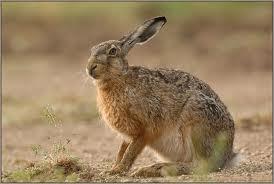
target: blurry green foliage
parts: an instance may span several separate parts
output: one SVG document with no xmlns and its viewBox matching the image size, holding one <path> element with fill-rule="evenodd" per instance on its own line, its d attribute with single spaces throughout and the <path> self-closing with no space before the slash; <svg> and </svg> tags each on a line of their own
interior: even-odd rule
<svg viewBox="0 0 274 184">
<path fill-rule="evenodd" d="M 35 15 L 36 17 L 45 16 L 49 17 L 58 15 L 61 18 L 68 18 L 71 20 L 75 19 L 75 20 L 105 15 L 105 16 L 112 15 L 116 15 L 125 16 L 138 14 L 146 9 L 150 9 L 152 11 L 157 11 L 163 14 L 167 13 L 176 16 L 179 14 L 185 16 L 191 16 L 200 12 L 205 12 L 208 14 L 213 14 L 217 12 L 223 12 L 232 15 L 235 13 L 240 13 L 245 10 L 251 11 L 254 9 L 269 7 L 271 7 L 271 2 L 3 2 L 3 16 L 15 16 L 19 14 L 27 17 Z"/>
</svg>

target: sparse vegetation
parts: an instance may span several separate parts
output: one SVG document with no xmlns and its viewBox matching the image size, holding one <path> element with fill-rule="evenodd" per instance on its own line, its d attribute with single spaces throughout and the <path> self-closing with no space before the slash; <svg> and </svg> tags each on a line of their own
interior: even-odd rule
<svg viewBox="0 0 274 184">
<path fill-rule="evenodd" d="M 3 96 L 3 123 L 38 123 L 36 122 L 43 123 L 47 123 L 44 118 L 44 113 L 45 109 L 43 108 L 50 102 L 54 102 L 51 106 L 58 115 L 63 122 L 84 121 L 88 122 L 93 120 L 98 117 L 98 112 L 96 107 L 96 103 L 92 101 L 85 101 L 86 99 L 75 97 L 65 97 L 49 99 L 46 98 L 41 101 L 36 101 L 23 98 L 19 98 L 11 96 Z M 29 113 L 33 114 L 30 117 Z"/>
<path fill-rule="evenodd" d="M 65 139 L 60 132 L 59 136 L 54 138 L 55 139 L 53 143 L 47 151 L 42 145 L 32 145 L 31 148 L 36 157 L 39 157 L 38 162 L 30 162 L 25 168 L 14 171 L 10 173 L 5 173 L 3 181 L 14 182 L 31 182 L 35 181 L 44 182 L 63 182 L 90 181 L 93 176 L 92 170 L 88 165 L 83 163 L 76 157 L 71 156 L 68 146 L 70 142 L 70 139 Z M 61 123 L 62 125 L 61 119 L 59 119 L 54 111 L 50 105 L 49 105 L 44 108 L 44 118 L 51 124 L 53 128 L 62 129 Z"/>
</svg>

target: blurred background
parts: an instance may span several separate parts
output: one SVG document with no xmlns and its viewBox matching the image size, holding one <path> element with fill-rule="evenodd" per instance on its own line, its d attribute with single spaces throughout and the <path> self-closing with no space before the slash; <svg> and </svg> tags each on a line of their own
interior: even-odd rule
<svg viewBox="0 0 274 184">
<path fill-rule="evenodd" d="M 90 122 L 98 119 L 96 104 L 96 93 L 91 79 L 86 75 L 85 70 L 90 49 L 94 45 L 110 39 L 118 39 L 144 21 L 152 17 L 161 15 L 166 16 L 168 21 L 159 34 L 146 44 L 141 46 L 137 46 L 127 55 L 130 65 L 142 65 L 148 67 L 164 67 L 180 69 L 193 74 L 208 83 L 219 95 L 228 107 L 235 119 L 254 114 L 271 114 L 272 108 L 272 2 L 164 2 L 160 3 L 152 2 L 87 3 L 65 2 L 48 3 L 42 2 L 21 3 L 3 2 L 2 7 L 2 60 L 3 64 L 2 73 L 3 80 L 2 96 L 2 120 L 3 124 L 18 123 L 41 123 L 46 121 L 42 114 L 47 106 L 51 106 L 62 121 L 67 122 Z"/>
</svg>

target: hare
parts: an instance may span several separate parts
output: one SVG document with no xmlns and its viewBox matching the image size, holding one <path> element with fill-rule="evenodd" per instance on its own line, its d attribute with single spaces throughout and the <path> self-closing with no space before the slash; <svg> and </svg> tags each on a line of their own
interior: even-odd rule
<svg viewBox="0 0 274 184">
<path fill-rule="evenodd" d="M 114 165 L 110 171 L 105 172 L 109 174 L 120 174 L 127 173 L 130 169 L 135 160 L 145 147 L 149 147 L 166 161 L 142 168 L 132 173 L 132 176 L 145 176 L 149 177 L 163 176 L 167 173 L 174 175 L 190 174 L 196 172 L 211 172 L 220 170 L 233 157 L 234 125 L 233 119 L 227 108 L 214 91 L 204 82 L 192 75 L 183 71 L 172 69 L 150 69 L 139 66 L 129 66 L 126 56 L 135 44 L 142 44 L 148 41 L 155 36 L 167 21 L 165 17 L 159 16 L 148 20 L 131 32 L 119 40 L 111 40 L 104 42 L 92 47 L 86 70 L 89 76 L 93 77 L 97 91 L 97 105 L 103 119 L 107 124 L 111 128 L 120 134 L 124 139 L 121 145 Z"/>
</svg>

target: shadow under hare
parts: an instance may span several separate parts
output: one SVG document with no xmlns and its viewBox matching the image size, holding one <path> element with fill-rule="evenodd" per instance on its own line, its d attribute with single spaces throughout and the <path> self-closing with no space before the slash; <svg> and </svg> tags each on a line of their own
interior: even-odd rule
<svg viewBox="0 0 274 184">
<path fill-rule="evenodd" d="M 97 90 L 97 101 L 100 112 L 105 122 L 114 130 L 123 136 L 124 140 L 121 145 L 113 169 L 104 173 L 113 174 L 119 174 L 128 172 L 137 157 L 146 146 L 155 151 L 155 153 L 166 161 L 164 162 L 141 168 L 131 174 L 134 176 L 146 176 L 148 177 L 157 176 L 191 174 L 197 172 L 208 172 L 217 171 L 223 168 L 226 164 L 234 155 L 233 149 L 234 131 L 234 122 L 226 107 L 215 92 L 204 82 L 192 75 L 183 71 L 171 69 L 150 69 L 139 66 L 130 66 L 126 58 L 127 53 L 137 44 L 143 44 L 155 36 L 167 21 L 165 17 L 156 17 L 146 21 L 132 32 L 118 40 L 112 40 L 104 42 L 92 47 L 90 56 L 87 67 L 87 73 L 94 79 Z"/>
</svg>

